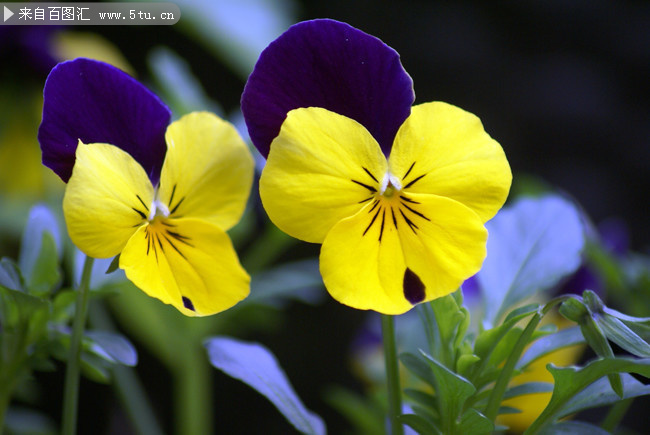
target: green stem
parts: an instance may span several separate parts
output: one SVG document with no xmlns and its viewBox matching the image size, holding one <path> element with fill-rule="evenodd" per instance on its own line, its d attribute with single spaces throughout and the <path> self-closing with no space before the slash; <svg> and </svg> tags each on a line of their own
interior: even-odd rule
<svg viewBox="0 0 650 435">
<path fill-rule="evenodd" d="M 567 296 L 560 296 L 550 301 L 540 310 L 534 315 L 518 339 L 503 367 L 488 400 L 484 415 L 491 421 L 495 421 L 503 396 L 512 377 L 512 374 L 527 344 L 529 343 L 532 336 L 540 322 L 543 316 L 555 306 L 567 299 Z"/>
<path fill-rule="evenodd" d="M 382 315 L 382 329 L 386 374 L 387 384 L 389 417 L 390 421 L 392 435 L 403 435 L 403 427 L 399 420 L 401 413 L 401 392 L 398 369 L 397 351 L 394 328 L 394 320 L 393 316 L 387 315 Z"/>
<path fill-rule="evenodd" d="M 81 279 L 78 290 L 75 308 L 75 315 L 74 319 L 70 345 L 70 349 L 64 387 L 64 397 L 62 421 L 62 434 L 67 435 L 72 435 L 76 433 L 77 411 L 78 404 L 81 348 L 81 344 L 88 306 L 89 286 L 94 258 L 87 256 L 84 263 Z"/>
<path fill-rule="evenodd" d="M 524 349 L 542 318 L 542 316 L 539 312 L 535 314 L 519 337 L 504 366 L 490 395 L 485 411 L 485 416 L 493 422 L 496 418 L 503 396 L 510 381 L 515 367 Z"/>
<path fill-rule="evenodd" d="M 601 428 L 610 433 L 614 433 L 614 431 L 621 421 L 632 404 L 634 399 L 633 398 L 629 398 L 615 403 L 610 409 L 607 415 L 601 424 Z"/>
<path fill-rule="evenodd" d="M 212 382 L 212 372 L 202 347 L 197 347 L 195 340 L 189 340 L 184 350 L 184 356 L 181 360 L 182 366 L 174 369 L 176 405 L 176 434 L 206 434 L 213 433 L 213 403 L 211 386 Z"/>
</svg>

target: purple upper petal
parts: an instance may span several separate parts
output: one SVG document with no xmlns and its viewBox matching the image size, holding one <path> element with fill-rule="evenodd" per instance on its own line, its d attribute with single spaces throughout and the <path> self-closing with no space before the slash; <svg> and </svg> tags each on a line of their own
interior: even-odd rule
<svg viewBox="0 0 650 435">
<path fill-rule="evenodd" d="M 75 152 L 79 138 L 84 143 L 108 143 L 122 148 L 141 164 L 155 185 L 158 181 L 166 150 L 164 135 L 172 113 L 158 98 L 141 84 L 124 72 L 106 63 L 80 58 L 72 61 L 60 63 L 51 71 L 45 84 L 43 114 L 38 136 L 42 151 L 43 164 L 49 167 L 66 182 L 70 178 L 75 160 Z"/>
<path fill-rule="evenodd" d="M 365 126 L 379 143 L 385 154 L 389 154 L 396 132 L 409 114 L 414 97 L 412 80 L 401 65 L 398 53 L 380 40 L 346 24 L 328 19 L 318 19 L 293 25 L 263 51 L 247 83 L 242 96 L 241 106 L 252 141 L 264 156 L 268 156 L 271 142 L 278 135 L 282 123 L 290 110 L 301 107 L 321 107 L 351 118 Z"/>
</svg>

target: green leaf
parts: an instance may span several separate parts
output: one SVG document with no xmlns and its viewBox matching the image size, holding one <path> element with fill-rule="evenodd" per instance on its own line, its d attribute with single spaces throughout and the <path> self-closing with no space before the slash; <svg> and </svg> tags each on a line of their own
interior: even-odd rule
<svg viewBox="0 0 650 435">
<path fill-rule="evenodd" d="M 587 316 L 582 319 L 580 325 L 581 331 L 587 342 L 597 355 L 601 357 L 608 358 L 614 357 L 614 354 L 605 335 L 592 316 Z M 607 374 L 608 377 L 613 390 L 620 396 L 623 397 L 623 387 L 619 374 Z"/>
<path fill-rule="evenodd" d="M 464 434 L 490 434 L 494 429 L 494 423 L 487 418 L 475 409 L 470 409 L 465 412 L 461 418 L 461 421 L 459 425 L 459 433 Z"/>
<path fill-rule="evenodd" d="M 601 315 L 594 315 L 595 321 L 604 333 L 606 337 L 628 352 L 636 356 L 643 357 L 650 357 L 650 345 L 637 335 L 620 320 L 607 314 Z"/>
<path fill-rule="evenodd" d="M 552 383 L 542 382 L 527 382 L 529 383 L 520 384 L 508 389 L 504 394 L 503 399 L 504 400 L 523 395 L 541 393 L 552 392 L 554 387 Z"/>
<path fill-rule="evenodd" d="M 57 220 L 53 213 L 44 205 L 39 204 L 33 207 L 30 211 L 22 236 L 19 260 L 20 269 L 29 283 L 39 260 L 42 255 L 43 237 L 46 233 L 49 235 L 54 245 L 54 250 L 51 254 L 53 258 L 50 260 L 57 264 L 62 251 L 62 244 L 61 237 Z"/>
<path fill-rule="evenodd" d="M 102 331 L 85 331 L 85 338 L 91 342 L 89 350 L 105 360 L 113 363 L 117 363 L 128 366 L 135 366 L 138 360 L 137 353 L 135 348 L 128 339 L 121 335 L 114 333 Z"/>
<path fill-rule="evenodd" d="M 543 337 L 535 341 L 528 349 L 516 365 L 516 370 L 523 370 L 530 364 L 542 357 L 561 348 L 580 344 L 586 342 L 579 327 L 571 327 Z"/>
<path fill-rule="evenodd" d="M 490 235 L 487 244 L 488 255 L 481 270 L 477 275 L 485 302 L 486 310 L 485 319 L 488 324 L 494 325 L 499 317 L 512 307 L 541 290 L 549 288 L 558 283 L 560 279 L 576 270 L 581 262 L 580 254 L 584 245 L 583 228 L 577 208 L 569 202 L 557 196 L 547 196 L 536 199 L 521 199 L 512 206 L 501 210 L 486 226 Z"/>
<path fill-rule="evenodd" d="M 559 308 L 559 312 L 567 319 L 577 323 L 581 322 L 583 318 L 590 315 L 589 309 L 587 307 L 583 302 L 581 298 L 577 297 L 571 297 L 563 302 Z"/>
<path fill-rule="evenodd" d="M 439 411 L 441 418 L 441 429 L 443 433 L 450 433 L 454 432 L 458 425 L 458 421 L 461 416 L 465 402 L 476 392 L 476 388 L 466 379 L 454 373 L 432 357 L 422 352 L 421 352 L 428 362 L 434 379 L 436 395 L 438 399 Z"/>
<path fill-rule="evenodd" d="M 429 365 L 423 358 L 413 354 L 409 353 L 403 353 L 398 356 L 400 360 L 408 370 L 420 379 L 425 382 L 430 386 L 435 387 L 435 380 Z"/>
<path fill-rule="evenodd" d="M 29 323 L 31 319 L 36 317 L 39 311 L 47 312 L 49 309 L 48 301 L 32 295 L 0 285 L 0 306 L 4 315 L 2 328 L 11 329 L 21 327 L 21 323 L 29 328 Z"/>
<path fill-rule="evenodd" d="M 546 366 L 554 378 L 554 390 L 550 402 L 540 415 L 530 426 L 526 433 L 535 433 L 548 424 L 559 418 L 566 404 L 578 393 L 602 377 L 623 372 L 639 374 L 650 378 L 650 359 L 616 358 L 605 358 L 593 361 L 583 368 L 573 367 L 559 368 L 551 364 Z"/>
<path fill-rule="evenodd" d="M 495 349 L 497 345 L 515 324 L 526 317 L 538 311 L 539 305 L 533 304 L 511 311 L 502 324 L 494 328 L 482 331 L 478 336 L 475 342 L 474 353 L 482 360 L 481 365 L 481 371 L 485 368 L 489 360 L 492 353 Z M 476 372 L 473 377 L 478 375 Z"/>
<path fill-rule="evenodd" d="M 286 376 L 273 355 L 267 348 L 255 343 L 248 343 L 226 337 L 212 337 L 205 342 L 211 364 L 233 378 L 241 380 L 269 399 L 294 427 L 301 432 L 309 434 L 325 434 L 325 425 L 320 417 L 306 409 L 290 384 Z"/>
<path fill-rule="evenodd" d="M 112 260 L 110 264 L 105 273 L 105 274 L 109 274 L 114 272 L 119 269 L 119 264 L 120 254 L 117 254 Z"/>
<path fill-rule="evenodd" d="M 612 391 L 607 379 L 601 378 L 580 392 L 564 405 L 558 414 L 558 418 L 565 417 L 582 410 L 611 405 L 620 401 L 622 398 Z M 626 373 L 621 375 L 624 388 L 624 394 L 623 399 L 632 398 L 650 394 L 650 385 L 645 385 L 637 380 L 632 376 Z"/>
<path fill-rule="evenodd" d="M 37 258 L 29 274 L 25 273 L 25 277 L 28 290 L 32 293 L 38 295 L 45 295 L 54 290 L 56 286 L 61 280 L 61 274 L 57 254 L 57 248 L 53 236 L 47 232 L 42 232 L 42 241 Z"/>
<path fill-rule="evenodd" d="M 21 291 L 23 288 L 21 280 L 21 275 L 17 265 L 16 265 L 14 261 L 5 257 L 0 260 L 0 285 L 12 290 Z"/>
<path fill-rule="evenodd" d="M 477 363 L 482 359 L 474 354 L 466 354 L 460 356 L 457 361 L 456 372 L 462 376 L 468 377 L 476 363 Z"/>
<path fill-rule="evenodd" d="M 407 425 L 413 429 L 419 434 L 439 434 L 441 433 L 431 422 L 424 418 L 418 415 L 414 414 L 406 414 L 398 416 L 398 421 L 403 424 Z"/>
<path fill-rule="evenodd" d="M 109 363 L 104 359 L 91 353 L 86 352 L 82 352 L 81 357 L 81 370 L 84 375 L 85 376 L 95 382 L 104 384 L 108 384 L 112 378 L 109 369 Z"/>
<path fill-rule="evenodd" d="M 583 422 L 575 421 L 563 421 L 547 427 L 539 435 L 608 435 L 610 433 L 598 426 Z"/>
<path fill-rule="evenodd" d="M 412 403 L 415 403 L 431 411 L 430 414 L 437 420 L 439 419 L 438 410 L 438 402 L 437 398 L 433 395 L 426 392 L 414 389 L 408 388 L 404 388 L 404 395 L 412 401 Z"/>
</svg>

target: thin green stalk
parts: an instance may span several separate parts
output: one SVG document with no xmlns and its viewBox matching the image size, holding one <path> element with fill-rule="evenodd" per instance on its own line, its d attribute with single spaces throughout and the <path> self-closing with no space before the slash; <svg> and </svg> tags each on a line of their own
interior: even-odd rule
<svg viewBox="0 0 650 435">
<path fill-rule="evenodd" d="M 567 299 L 567 296 L 560 296 L 546 303 L 543 309 L 538 311 L 531 319 L 515 344 L 502 369 L 488 400 L 484 415 L 491 421 L 495 421 L 503 396 L 512 377 L 512 373 L 524 350 L 540 322 L 543 316 L 555 306 Z"/>
<path fill-rule="evenodd" d="M 520 336 L 509 356 L 504 366 L 490 395 L 485 411 L 485 415 L 491 422 L 495 420 L 504 394 L 512 376 L 513 371 L 524 349 L 542 318 L 542 315 L 538 312 L 532 318 Z"/>
<path fill-rule="evenodd" d="M 387 383 L 389 416 L 392 435 L 403 435 L 403 427 L 399 420 L 401 413 L 401 391 L 399 379 L 397 352 L 394 328 L 394 320 L 393 316 L 387 315 L 382 315 L 382 329 L 386 374 Z"/>
<path fill-rule="evenodd" d="M 603 420 L 601 424 L 601 428 L 610 433 L 613 433 L 622 420 L 628 410 L 632 404 L 634 399 L 633 398 L 629 398 L 615 403 L 610 409 L 607 415 Z"/>
<path fill-rule="evenodd" d="M 212 370 L 205 355 L 205 351 L 201 346 L 197 346 L 195 340 L 189 340 L 183 351 L 183 357 L 181 361 L 181 366 L 177 366 L 173 371 L 175 383 L 175 399 L 176 434 L 207 434 L 214 433 L 213 420 Z"/>
<path fill-rule="evenodd" d="M 87 256 L 84 263 L 81 279 L 77 293 L 73 326 L 70 345 L 70 349 L 65 380 L 64 391 L 63 413 L 62 418 L 62 434 L 67 435 L 75 435 L 76 429 L 78 406 L 81 346 L 82 338 L 87 315 L 89 294 L 89 286 L 94 258 Z"/>
</svg>

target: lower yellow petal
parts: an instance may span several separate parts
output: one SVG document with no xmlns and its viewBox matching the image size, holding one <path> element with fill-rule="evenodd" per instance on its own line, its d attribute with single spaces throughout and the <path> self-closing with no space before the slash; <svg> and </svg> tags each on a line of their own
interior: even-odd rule
<svg viewBox="0 0 650 435">
<path fill-rule="evenodd" d="M 120 257 L 120 267 L 125 270 L 128 279 L 150 296 L 172 305 L 184 314 L 190 316 L 202 316 L 214 314 L 232 307 L 248 295 L 250 278 L 240 265 L 237 255 L 227 234 L 216 225 L 196 219 L 159 219 L 139 229 L 128 242 Z"/>
<path fill-rule="evenodd" d="M 390 211 L 383 207 L 377 215 L 379 208 L 371 203 L 367 205 L 354 216 L 342 220 L 333 227 L 326 237 L 321 249 L 320 260 L 320 270 L 325 286 L 334 299 L 351 307 L 365 310 L 369 309 L 386 314 L 402 314 L 414 306 L 404 298 L 403 283 L 406 266 L 401 244 L 395 227 L 390 223 L 392 219 Z M 380 243 L 378 237 L 382 231 Z"/>
<path fill-rule="evenodd" d="M 116 146 L 105 144 L 84 144 L 80 142 L 76 151 L 76 160 L 71 177 L 67 185 L 63 202 L 64 215 L 69 234 L 74 244 L 87 255 L 96 258 L 108 258 L 118 254 L 139 226 L 145 223 L 153 197 L 153 188 L 143 168 L 127 153 Z"/>
<path fill-rule="evenodd" d="M 168 148 L 162 169 L 158 197 L 172 213 L 172 217 L 177 216 L 198 218 L 209 221 L 227 230 L 238 222 L 245 208 L 252 184 L 254 163 L 250 152 L 233 125 L 208 112 L 193 112 L 172 123 L 168 128 L 165 135 Z"/>
<path fill-rule="evenodd" d="M 389 199 L 381 198 L 370 203 L 354 216 L 343 220 L 336 224 L 328 234 L 323 244 L 320 257 L 321 272 L 326 287 L 332 296 L 340 302 L 358 309 L 369 309 L 386 314 L 402 314 L 417 304 L 443 296 L 456 290 L 464 280 L 478 271 L 485 257 L 487 233 L 479 217 L 468 207 L 447 198 L 430 195 L 408 195 L 408 201 L 402 200 L 404 193 Z"/>
<path fill-rule="evenodd" d="M 398 132 L 389 159 L 390 172 L 401 179 L 402 185 L 409 192 L 434 194 L 451 198 L 473 209 L 481 218 L 484 223 L 495 215 L 507 198 L 511 183 L 512 177 L 509 165 L 501 146 L 486 133 L 479 118 L 472 114 L 450 104 L 439 102 L 433 102 L 414 106 L 411 113 Z"/>
<path fill-rule="evenodd" d="M 260 180 L 260 194 L 265 209 L 271 220 L 281 229 L 292 236 L 308 242 L 321 243 L 330 229 L 340 220 L 353 215 L 370 200 L 386 172 L 387 162 L 377 142 L 363 126 L 351 119 L 321 108 L 299 108 L 288 113 L 278 136 L 272 143 L 268 159 Z"/>
<path fill-rule="evenodd" d="M 410 202 L 401 202 L 399 215 L 397 221 L 400 228 L 399 234 L 408 267 L 416 274 L 426 287 L 426 301 L 447 295 L 459 288 L 462 282 L 479 271 L 486 256 L 487 231 L 478 215 L 472 210 L 464 205 L 448 198 L 422 194 L 411 194 L 407 196 Z M 407 219 L 414 225 L 408 224 Z"/>
</svg>

